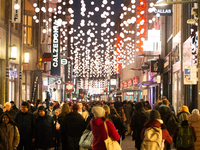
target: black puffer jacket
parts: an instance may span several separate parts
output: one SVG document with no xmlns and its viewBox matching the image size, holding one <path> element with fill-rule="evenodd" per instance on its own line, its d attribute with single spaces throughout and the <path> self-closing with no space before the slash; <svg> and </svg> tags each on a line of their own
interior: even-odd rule
<svg viewBox="0 0 200 150">
<path fill-rule="evenodd" d="M 53 139 L 55 136 L 55 129 L 54 122 L 52 117 L 48 115 L 46 115 L 43 117 L 42 117 L 38 115 L 38 117 L 36 119 L 36 139 L 35 144 L 36 142 L 36 148 L 39 148 L 44 149 L 54 147 L 54 143 Z"/>
<path fill-rule="evenodd" d="M 21 112 L 17 113 L 15 119 L 14 119 L 17 124 L 18 129 L 20 134 L 20 139 L 23 140 L 32 140 L 30 139 L 35 138 L 35 120 L 33 114 L 32 114 L 29 112 L 24 113 L 20 111 Z"/>
<path fill-rule="evenodd" d="M 75 114 L 72 112 L 68 114 L 67 114 L 63 120 L 61 126 L 61 132 L 66 135 L 68 135 L 72 137 L 81 137 L 82 134 L 86 127 L 85 119 L 81 116 L 83 115 L 78 114 L 80 113 Z"/>
<path fill-rule="evenodd" d="M 166 106 L 162 106 L 160 107 L 159 107 L 158 111 L 160 112 L 161 118 L 166 126 L 167 126 L 167 129 L 170 135 L 173 135 L 174 131 L 179 124 L 179 122 L 173 111 L 171 110 L 172 109 Z"/>
</svg>

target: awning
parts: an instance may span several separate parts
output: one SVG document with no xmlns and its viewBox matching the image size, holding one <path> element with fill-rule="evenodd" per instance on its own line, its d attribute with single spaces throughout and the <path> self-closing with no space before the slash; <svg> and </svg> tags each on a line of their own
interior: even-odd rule
<svg viewBox="0 0 200 150">
<path fill-rule="evenodd" d="M 125 89 L 117 91 L 116 92 L 118 93 L 131 92 L 143 90 L 146 90 L 148 88 L 135 88 L 133 89 Z"/>
<path fill-rule="evenodd" d="M 138 85 L 142 86 L 146 86 L 157 85 L 158 83 L 157 82 L 149 81 L 144 81 L 138 84 Z"/>
</svg>

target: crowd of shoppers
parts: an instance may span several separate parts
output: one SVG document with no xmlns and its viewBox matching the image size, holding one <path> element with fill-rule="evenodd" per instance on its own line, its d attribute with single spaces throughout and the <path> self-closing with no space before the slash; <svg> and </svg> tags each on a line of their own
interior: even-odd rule
<svg viewBox="0 0 200 150">
<path fill-rule="evenodd" d="M 137 150 L 152 149 L 160 149 L 171 150 L 174 146 L 179 150 L 189 150 L 200 149 L 200 126 L 199 128 L 200 119 L 199 110 L 195 109 L 190 113 L 187 106 L 182 106 L 176 116 L 173 107 L 169 102 L 166 97 L 164 97 L 155 103 L 152 108 L 149 102 L 142 99 L 138 102 L 127 101 L 121 102 L 99 102 L 99 101 L 87 103 L 82 101 L 76 102 L 65 102 L 59 103 L 58 101 L 50 102 L 49 101 L 32 103 L 29 101 L 23 102 L 19 110 L 13 102 L 6 102 L 4 106 L 0 105 L 0 149 L 5 150 L 56 150 L 77 150 L 82 149 L 79 145 L 80 138 L 85 130 L 92 130 L 93 138 L 92 150 L 107 150 L 104 141 L 107 137 L 104 123 L 106 123 L 109 135 L 112 139 L 118 141 L 120 145 L 121 145 L 126 136 L 132 135 L 132 138 L 135 142 L 135 146 Z"/>
</svg>

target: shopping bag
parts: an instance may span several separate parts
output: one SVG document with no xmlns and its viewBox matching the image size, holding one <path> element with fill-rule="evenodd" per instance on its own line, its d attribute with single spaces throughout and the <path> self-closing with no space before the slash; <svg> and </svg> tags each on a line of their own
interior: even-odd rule
<svg viewBox="0 0 200 150">
<path fill-rule="evenodd" d="M 104 120 L 104 124 L 107 134 L 107 138 L 108 139 L 104 140 L 105 144 L 107 150 L 122 150 L 118 142 L 111 139 L 113 138 L 109 137 L 107 126 L 105 121 Z"/>
<path fill-rule="evenodd" d="M 92 131 L 88 130 L 85 130 L 82 135 L 79 142 L 79 146 L 85 149 L 92 149 L 92 145 L 93 137 Z"/>
</svg>

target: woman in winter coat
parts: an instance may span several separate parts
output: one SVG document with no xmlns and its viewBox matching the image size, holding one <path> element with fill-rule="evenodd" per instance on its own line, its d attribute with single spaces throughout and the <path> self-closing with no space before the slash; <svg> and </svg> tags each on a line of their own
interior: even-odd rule
<svg viewBox="0 0 200 150">
<path fill-rule="evenodd" d="M 191 127 L 191 131 L 193 135 L 194 141 L 195 143 L 197 139 L 195 130 L 194 129 L 191 125 L 190 127 L 188 123 L 188 118 L 187 114 L 182 114 L 180 117 L 180 118 L 182 121 L 180 125 L 180 127 L 177 127 L 174 132 L 173 138 L 173 142 L 175 143 L 177 150 L 195 150 L 194 147 L 194 145 L 190 146 L 191 147 L 185 148 L 182 147 L 184 146 L 179 146 L 179 144 L 180 143 L 186 147 L 187 145 L 187 143 L 186 142 L 182 143 L 184 142 L 179 142 L 179 140 L 177 137 L 178 137 L 179 133 L 179 128 L 184 128 Z M 186 138 L 190 139 L 187 137 L 186 137 Z M 180 139 L 181 141 L 183 140 L 181 139 Z M 188 141 L 190 141 L 189 139 Z"/>
<path fill-rule="evenodd" d="M 179 120 L 180 125 L 183 120 L 180 118 L 184 118 L 182 117 L 181 116 L 181 115 L 186 114 L 188 117 L 190 114 L 189 110 L 187 106 L 182 106 L 178 114 L 177 115 L 177 116 Z"/>
<path fill-rule="evenodd" d="M 200 119 L 199 110 L 198 109 L 194 109 L 192 112 L 192 116 L 191 114 L 188 118 L 188 122 L 190 126 L 191 124 L 192 128 L 193 126 L 196 132 L 197 140 L 194 145 L 195 145 L 195 150 L 200 150 Z"/>
<path fill-rule="evenodd" d="M 92 109 L 92 113 L 94 114 L 94 118 L 90 121 L 91 131 L 92 129 L 93 137 L 92 150 L 106 150 L 106 149 L 105 145 L 104 140 L 107 139 L 107 134 L 106 130 L 104 126 L 104 120 L 106 123 L 109 134 L 110 137 L 114 140 L 118 141 L 120 140 L 120 136 L 117 131 L 114 125 L 109 121 L 104 119 L 105 115 L 105 109 L 104 111 L 103 107 L 98 106 L 94 106 Z"/>
<path fill-rule="evenodd" d="M 10 116 L 9 114 L 5 113 L 3 113 L 0 118 L 0 150 L 16 150 L 17 147 L 19 143 L 20 139 L 20 137 L 18 129 L 15 122 L 14 121 Z"/>
<path fill-rule="evenodd" d="M 45 110 L 44 106 L 40 106 L 38 109 L 38 117 L 36 119 L 36 141 L 35 139 L 36 148 L 39 150 L 53 150 L 55 145 L 54 143 L 55 135 L 55 128 L 53 118 L 51 116 L 47 115 Z"/>
<path fill-rule="evenodd" d="M 165 141 L 165 143 L 170 144 L 172 143 L 172 139 L 167 129 L 166 128 L 165 124 L 164 126 L 162 119 L 161 121 L 161 116 L 159 112 L 156 110 L 152 110 L 149 115 L 149 119 L 144 125 L 144 127 L 141 133 L 141 138 L 143 141 L 145 137 L 146 139 L 145 135 L 145 131 L 146 129 L 155 127 L 157 128 L 161 128 L 162 132 L 162 141 Z M 146 148 L 150 150 L 152 148 Z M 153 139 L 149 139 L 152 140 L 153 142 Z M 164 144 L 163 147 L 164 149 Z M 160 144 L 162 144 L 161 142 Z M 147 144 L 148 146 L 148 143 Z"/>
</svg>

